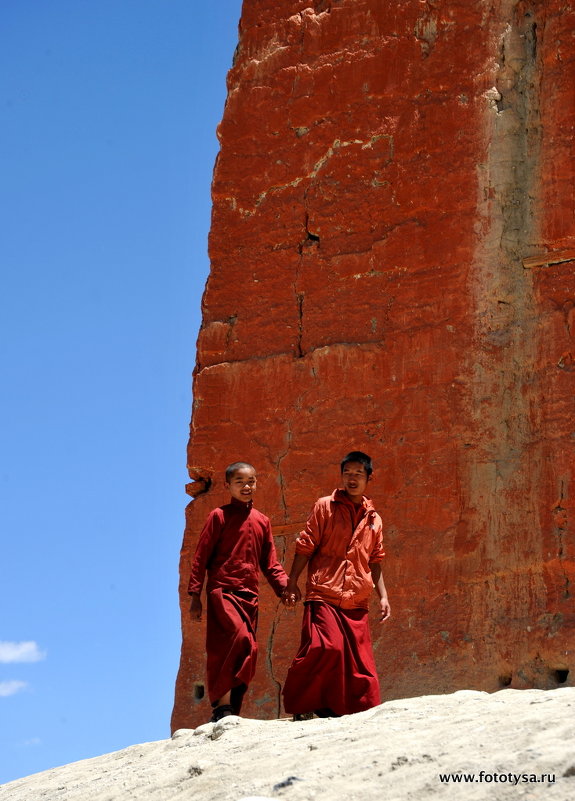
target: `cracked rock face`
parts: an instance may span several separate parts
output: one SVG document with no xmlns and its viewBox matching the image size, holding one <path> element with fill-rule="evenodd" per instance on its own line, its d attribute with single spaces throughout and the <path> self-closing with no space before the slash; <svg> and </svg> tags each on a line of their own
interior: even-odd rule
<svg viewBox="0 0 575 801">
<path fill-rule="evenodd" d="M 371 493 L 384 520 L 388 556 L 384 568 L 393 610 L 391 622 L 373 631 L 384 699 L 472 688 L 551 687 L 572 683 L 574 634 L 572 505 L 575 446 L 575 254 L 573 121 L 575 112 L 573 40 L 575 10 L 559 0 L 433 1 L 407 0 L 244 0 L 238 49 L 228 79 L 228 99 L 218 134 L 222 144 L 213 179 L 213 219 L 209 242 L 211 269 L 205 292 L 194 382 L 194 405 L 188 458 L 194 501 L 188 509 L 181 568 L 183 646 L 173 719 L 174 729 L 195 725 L 210 716 L 204 693 L 203 629 L 191 625 L 185 591 L 197 536 L 208 510 L 225 501 L 222 469 L 237 458 L 254 462 L 260 479 L 256 505 L 272 519 L 279 555 L 290 563 L 294 541 L 316 497 L 334 489 L 341 455 L 352 448 L 368 451 L 377 465 Z M 262 586 L 259 669 L 244 710 L 254 717 L 276 717 L 284 674 L 299 642 L 299 617 L 280 609 L 270 591 Z"/>
</svg>

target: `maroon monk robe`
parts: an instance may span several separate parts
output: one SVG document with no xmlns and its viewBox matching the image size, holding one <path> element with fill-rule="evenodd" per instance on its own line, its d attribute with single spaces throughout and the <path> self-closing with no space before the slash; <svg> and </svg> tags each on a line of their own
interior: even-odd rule
<svg viewBox="0 0 575 801">
<path fill-rule="evenodd" d="M 234 593 L 218 588 L 209 592 L 207 596 L 207 617 L 208 621 L 206 635 L 207 669 L 208 692 L 210 700 L 214 705 L 227 691 L 232 690 L 231 704 L 236 714 L 240 712 L 244 694 L 255 673 L 258 649 L 256 637 L 258 610 L 258 597 L 246 592 L 243 598 Z"/>
<path fill-rule="evenodd" d="M 250 504 L 245 504 L 232 498 L 231 502 L 211 512 L 200 535 L 194 558 L 188 592 L 200 593 L 207 573 L 207 624 L 206 639 L 208 695 L 213 705 L 228 691 L 232 691 L 231 702 L 235 712 L 239 714 L 244 693 L 255 672 L 257 653 L 256 637 L 258 604 L 259 574 L 260 568 L 276 594 L 280 596 L 287 583 L 287 576 L 277 559 L 269 519 Z"/>
<path fill-rule="evenodd" d="M 331 710 L 337 715 L 349 714 L 372 708 L 380 703 L 379 683 L 372 650 L 367 609 L 343 609 L 321 601 L 310 601 L 305 603 L 300 648 L 289 670 L 283 690 L 285 710 L 289 713 L 296 714 L 309 713 L 319 710 Z"/>
</svg>

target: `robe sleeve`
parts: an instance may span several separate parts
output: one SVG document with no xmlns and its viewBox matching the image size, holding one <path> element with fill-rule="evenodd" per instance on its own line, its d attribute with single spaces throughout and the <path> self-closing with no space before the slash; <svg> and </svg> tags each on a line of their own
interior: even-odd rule
<svg viewBox="0 0 575 801">
<path fill-rule="evenodd" d="M 372 551 L 370 555 L 369 564 L 381 562 L 385 556 L 385 552 L 383 544 L 383 535 L 381 522 L 378 517 L 376 524 L 374 541 Z"/>
<path fill-rule="evenodd" d="M 316 502 L 304 529 L 296 539 L 296 553 L 300 553 L 309 557 L 316 551 L 320 544 L 323 525 L 323 508 L 319 502 Z"/>
<path fill-rule="evenodd" d="M 260 566 L 262 572 L 275 593 L 279 598 L 287 585 L 288 577 L 278 560 L 269 520 L 268 521 L 265 530 L 263 546 L 261 551 Z"/>
<path fill-rule="evenodd" d="M 188 590 L 188 594 L 197 593 L 201 593 L 203 587 L 207 565 L 219 538 L 221 530 L 221 521 L 216 508 L 209 515 L 199 537 L 194 556 Z"/>
</svg>

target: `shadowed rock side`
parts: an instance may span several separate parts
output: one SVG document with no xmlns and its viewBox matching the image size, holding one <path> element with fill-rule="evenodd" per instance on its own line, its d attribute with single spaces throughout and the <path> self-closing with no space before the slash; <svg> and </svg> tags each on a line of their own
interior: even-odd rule
<svg viewBox="0 0 575 801">
<path fill-rule="evenodd" d="M 203 629 L 189 622 L 186 589 L 193 550 L 206 512 L 226 499 L 221 472 L 229 460 L 250 459 L 261 475 L 257 506 L 272 518 L 279 553 L 290 562 L 295 537 L 317 496 L 332 491 L 341 454 L 354 447 L 371 453 L 378 468 L 371 492 L 383 518 L 388 555 L 384 568 L 392 606 L 392 620 L 373 631 L 384 699 L 460 689 L 547 688 L 572 683 L 574 638 L 572 510 L 575 366 L 575 257 L 573 136 L 575 62 L 571 47 L 575 12 L 562 2 L 343 0 L 333 2 L 245 0 L 235 61 L 228 78 L 228 98 L 219 132 L 221 147 L 213 179 L 213 218 L 209 244 L 212 267 L 205 291 L 194 381 L 194 402 L 188 458 L 192 480 L 181 566 L 183 646 L 172 727 L 194 726 L 209 716 L 204 693 Z M 246 715 L 277 717 L 281 686 L 299 639 L 299 618 L 279 608 L 275 597 L 263 587 L 260 626 L 261 657 L 256 682 L 247 696 Z"/>
</svg>

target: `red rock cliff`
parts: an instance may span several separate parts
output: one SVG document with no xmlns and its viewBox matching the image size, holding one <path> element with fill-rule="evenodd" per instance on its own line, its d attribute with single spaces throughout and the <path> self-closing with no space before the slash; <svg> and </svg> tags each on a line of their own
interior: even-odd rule
<svg viewBox="0 0 575 801">
<path fill-rule="evenodd" d="M 236 62 L 231 70 L 213 185 L 213 220 L 209 245 L 212 266 L 203 301 L 203 320 L 198 342 L 189 460 L 191 478 L 212 478 L 211 488 L 189 505 L 181 568 L 183 646 L 173 719 L 174 728 L 193 726 L 209 716 L 207 700 L 200 700 L 204 678 L 203 631 L 189 621 L 186 588 L 196 538 L 209 509 L 225 500 L 221 471 L 230 460 L 252 460 L 260 473 L 259 507 L 273 519 L 279 553 L 290 562 L 294 539 L 316 497 L 334 488 L 340 456 L 353 447 L 372 453 L 377 468 L 371 494 L 383 516 L 388 555 L 384 570 L 394 614 L 387 625 L 373 628 L 384 699 L 464 688 L 549 687 L 572 683 L 574 632 L 572 527 L 575 387 L 574 49 L 575 10 L 559 0 L 301 0 L 244 0 Z M 244 711 L 259 718 L 278 715 L 281 683 L 299 640 L 299 622 L 263 587 L 260 668 Z"/>
</svg>

